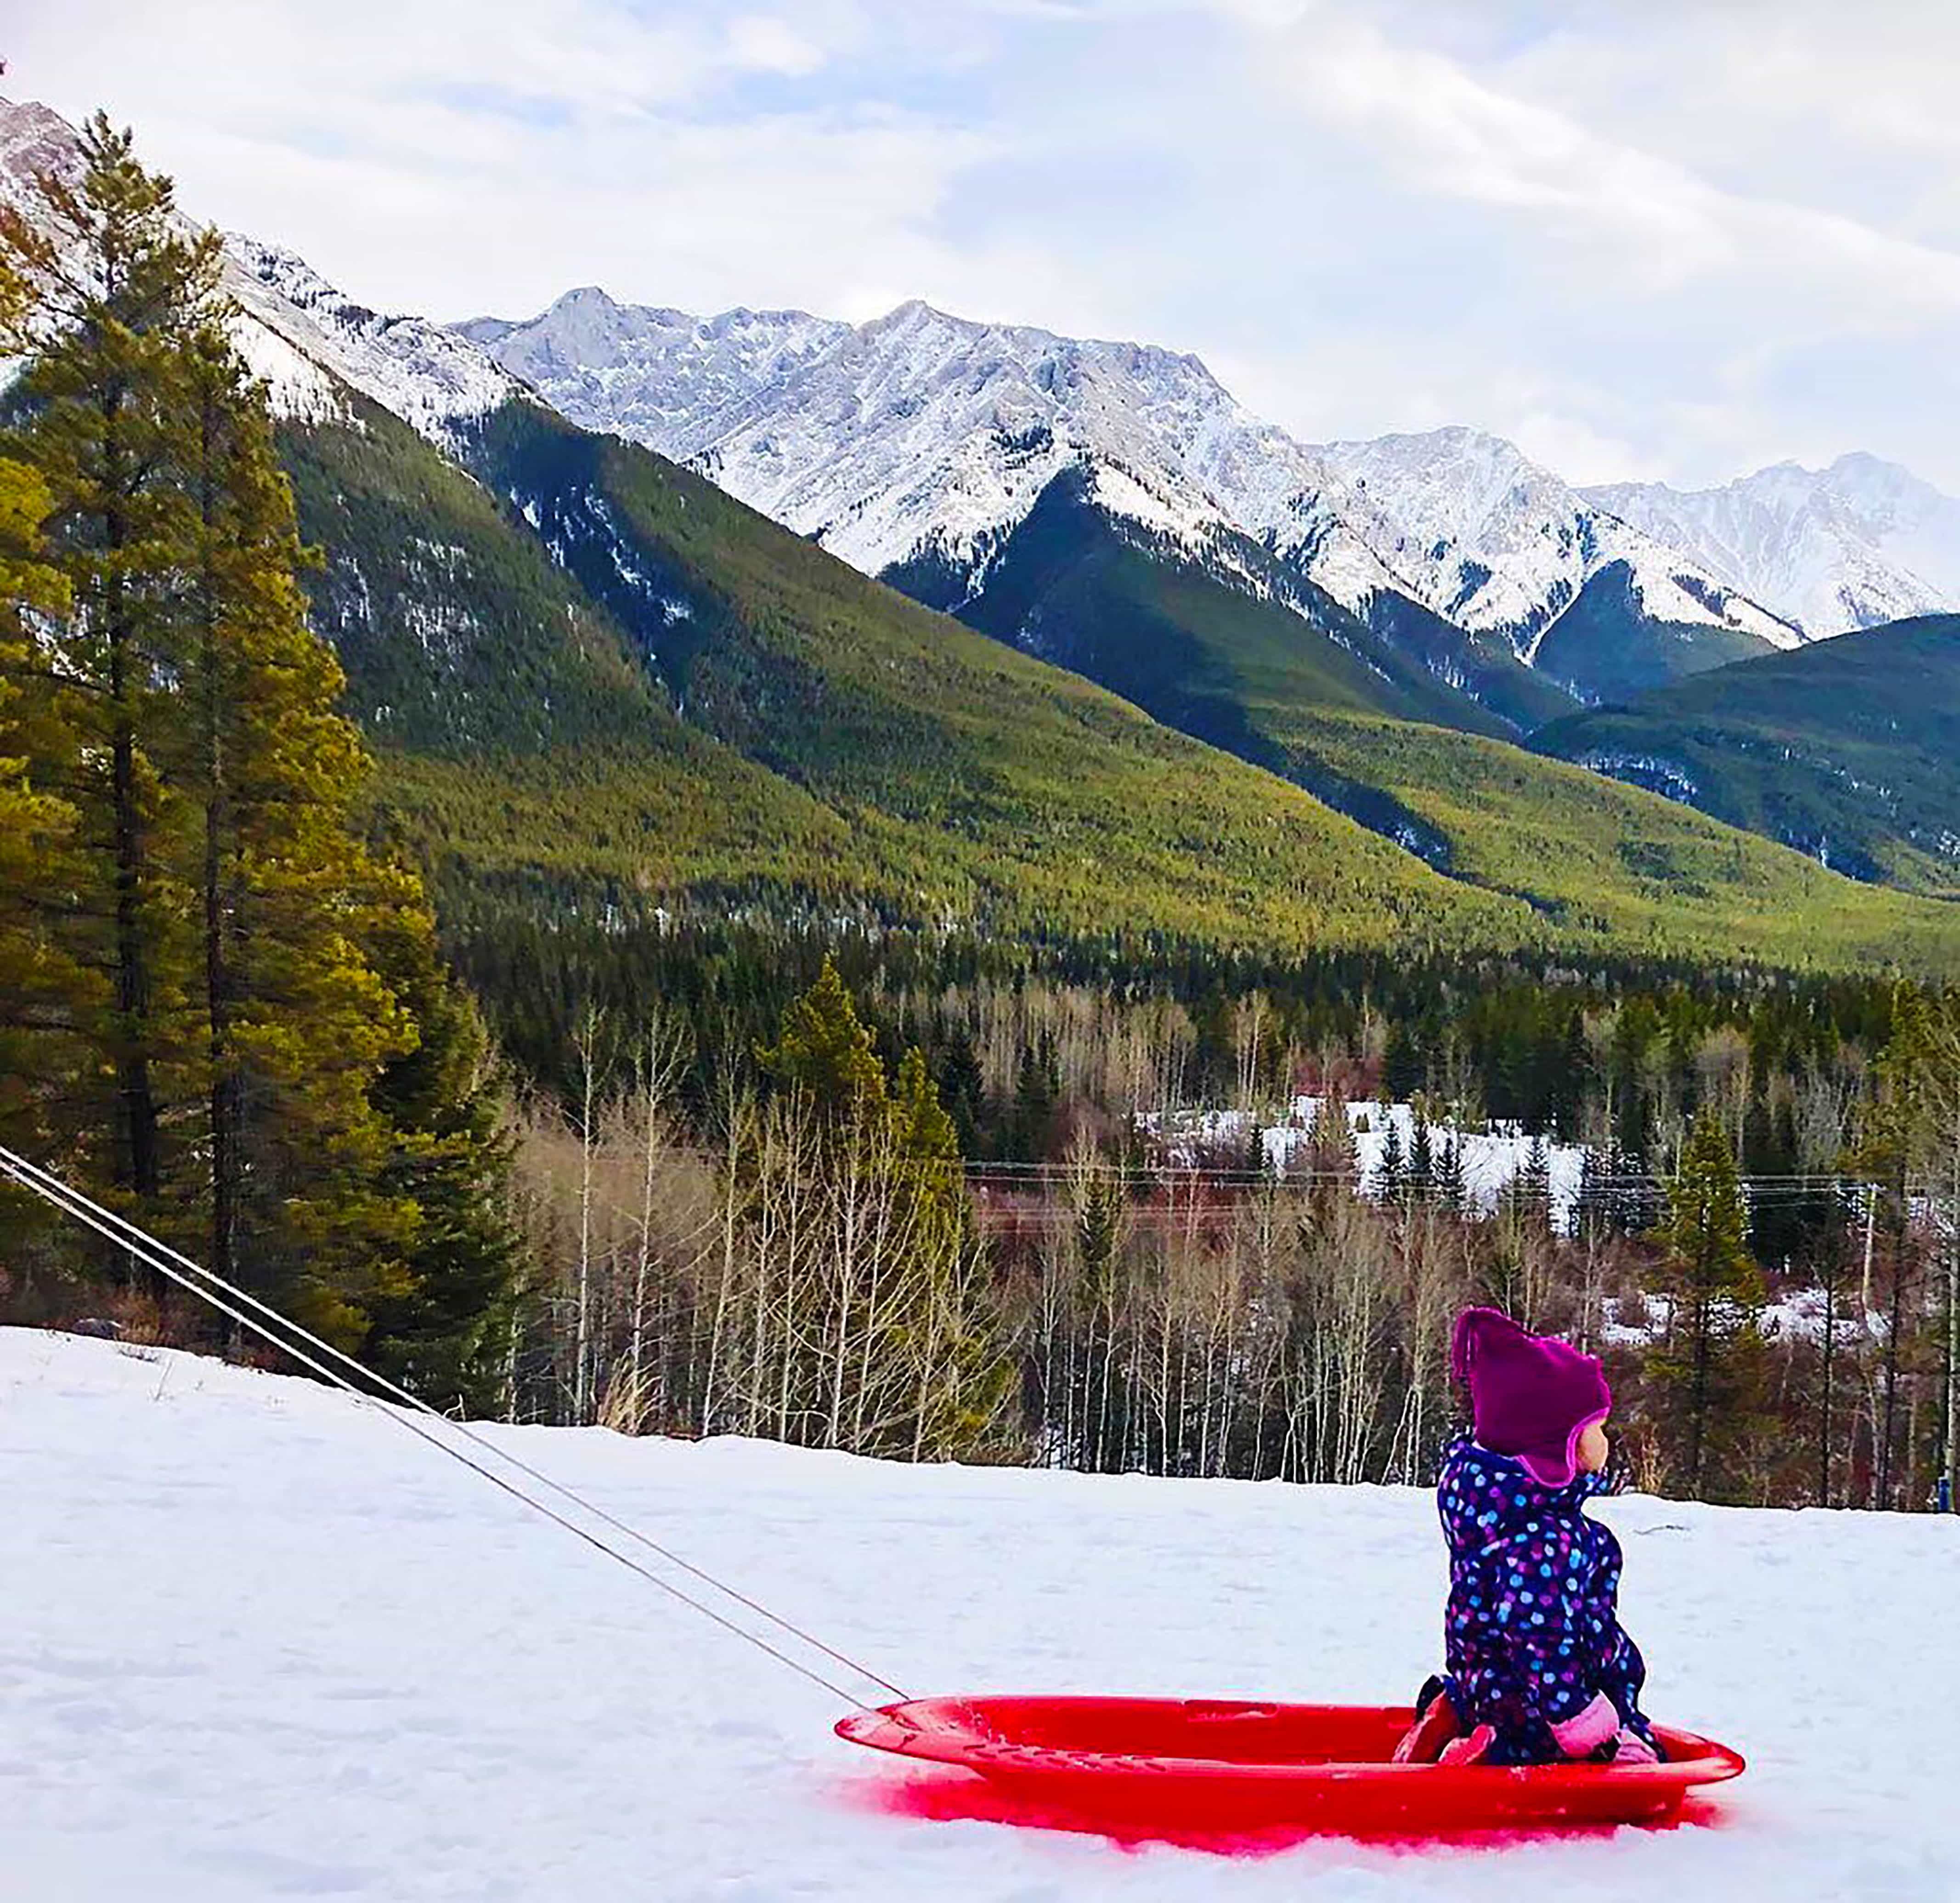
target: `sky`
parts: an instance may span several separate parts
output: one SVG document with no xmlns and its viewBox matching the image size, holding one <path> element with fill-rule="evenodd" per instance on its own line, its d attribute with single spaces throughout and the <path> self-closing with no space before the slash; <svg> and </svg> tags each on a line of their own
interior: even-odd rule
<svg viewBox="0 0 1960 1903">
<path fill-rule="evenodd" d="M 1166 345 L 1198 354 L 1249 407 L 1310 441 L 1468 423 L 1507 436 L 1570 480 L 1715 482 L 1770 463 L 1872 450 L 1960 493 L 1959 7 L 1938 0 L 25 0 L 0 18 L 6 95 L 128 122 L 195 215 L 290 247 L 362 303 L 443 317 L 530 315 L 574 285 L 694 311 L 789 305 L 861 321 L 913 295 L 960 314 Z"/>
</svg>

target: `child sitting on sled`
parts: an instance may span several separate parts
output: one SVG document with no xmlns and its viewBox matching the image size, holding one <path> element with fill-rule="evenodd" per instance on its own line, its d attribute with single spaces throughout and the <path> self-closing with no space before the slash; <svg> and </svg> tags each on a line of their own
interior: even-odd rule
<svg viewBox="0 0 1960 1903">
<path fill-rule="evenodd" d="M 1599 1360 L 1556 1339 L 1532 1335 L 1496 1310 L 1473 1307 L 1458 1319 L 1451 1353 L 1452 1375 L 1469 1389 L 1475 1427 L 1449 1448 L 1440 1476 L 1437 1503 L 1450 1558 L 1450 1590 L 1446 1612 L 1446 1675 L 1425 1685 L 1414 1724 L 1396 1750 L 1397 1761 L 1516 1765 L 1573 1761 L 1654 1763 L 1661 1754 L 1637 1700 L 1646 1676 L 1643 1658 L 1616 1618 L 1622 1553 L 1612 1530 L 1584 1515 L 1585 1501 L 1604 1490 L 1611 1393 Z"/>
</svg>

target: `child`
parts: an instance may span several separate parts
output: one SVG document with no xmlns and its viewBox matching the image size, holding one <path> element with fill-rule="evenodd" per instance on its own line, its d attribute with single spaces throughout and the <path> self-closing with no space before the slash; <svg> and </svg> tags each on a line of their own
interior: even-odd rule
<svg viewBox="0 0 1960 1903">
<path fill-rule="evenodd" d="M 1599 1361 L 1555 1339 L 1531 1335 L 1501 1313 L 1475 1307 L 1459 1317 L 1450 1355 L 1452 1376 L 1470 1390 L 1475 1432 L 1452 1443 L 1440 1475 L 1437 1503 L 1450 1557 L 1450 1592 L 1446 1612 L 1446 1676 L 1425 1685 L 1415 1723 L 1396 1750 L 1397 1761 L 1528 1765 L 1573 1760 L 1654 1763 L 1660 1753 L 1638 1704 L 1645 1663 L 1615 1616 L 1622 1553 L 1612 1532 L 1583 1514 L 1585 1500 L 1603 1491 L 1611 1394 Z"/>
</svg>

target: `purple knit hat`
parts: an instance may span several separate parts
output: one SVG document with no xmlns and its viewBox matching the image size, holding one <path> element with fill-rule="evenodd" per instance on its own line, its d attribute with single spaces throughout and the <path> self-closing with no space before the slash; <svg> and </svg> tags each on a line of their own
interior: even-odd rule
<svg viewBox="0 0 1960 1903">
<path fill-rule="evenodd" d="M 1451 1374 L 1468 1386 L 1472 1402 L 1476 1439 L 1484 1448 L 1517 1458 L 1540 1485 L 1554 1489 L 1567 1485 L 1576 1475 L 1577 1441 L 1586 1427 L 1606 1418 L 1612 1398 L 1599 1360 L 1556 1338 L 1532 1335 L 1507 1316 L 1489 1308 L 1472 1308 L 1463 1312 L 1456 1324 L 1451 1351 Z"/>
</svg>

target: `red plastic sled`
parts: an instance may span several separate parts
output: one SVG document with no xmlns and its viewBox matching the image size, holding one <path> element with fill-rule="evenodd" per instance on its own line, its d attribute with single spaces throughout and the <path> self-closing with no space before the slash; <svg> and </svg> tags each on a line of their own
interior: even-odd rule
<svg viewBox="0 0 1960 1903">
<path fill-rule="evenodd" d="M 1745 1768 L 1739 1753 L 1697 1735 L 1656 1727 L 1669 1761 L 1653 1765 L 1571 1764 L 1519 1768 L 1395 1765 L 1392 1749 L 1413 1718 L 1410 1709 L 1103 1698 L 987 1697 L 916 1701 L 845 1718 L 835 1728 L 845 1740 L 917 1761 L 965 1768 L 1033 1806 L 1134 1826 L 1258 1831 L 1274 1828 L 1414 1835 L 1666 1822 L 1676 1816 L 1692 1787 L 1732 1778 Z"/>
</svg>

